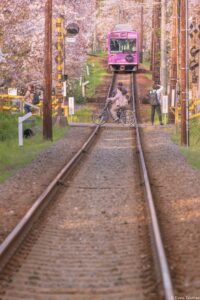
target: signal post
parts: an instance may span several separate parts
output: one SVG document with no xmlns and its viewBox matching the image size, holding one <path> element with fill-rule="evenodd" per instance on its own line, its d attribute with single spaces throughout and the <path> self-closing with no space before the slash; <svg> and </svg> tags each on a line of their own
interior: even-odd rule
<svg viewBox="0 0 200 300">
<path fill-rule="evenodd" d="M 188 122 L 189 118 L 188 111 L 189 111 L 188 86 L 189 82 L 188 73 L 189 72 L 188 67 L 188 20 L 187 22 L 188 17 L 187 12 L 188 14 L 188 0 L 180 0 L 180 46 L 181 44 L 180 51 L 180 78 L 181 100 L 181 144 L 187 146 L 189 145 L 189 126 Z"/>
<path fill-rule="evenodd" d="M 178 13 L 177 4 L 178 6 L 177 0 L 174 0 L 173 3 L 172 23 L 172 32 L 171 51 L 171 61 L 170 80 L 170 106 L 171 110 L 169 110 L 169 123 L 174 123 L 175 121 L 175 111 L 174 107 L 176 106 L 177 83 L 177 71 L 178 51 L 177 52 L 178 45 L 178 19 Z M 174 108 L 174 112 L 170 111 Z"/>
</svg>

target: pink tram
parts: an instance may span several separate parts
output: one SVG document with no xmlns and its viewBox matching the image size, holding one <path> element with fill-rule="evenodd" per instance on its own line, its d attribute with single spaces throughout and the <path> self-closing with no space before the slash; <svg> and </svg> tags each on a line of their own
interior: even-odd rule
<svg viewBox="0 0 200 300">
<path fill-rule="evenodd" d="M 124 24 L 120 24 L 115 27 L 114 31 L 109 33 L 108 38 L 108 64 L 111 70 L 116 71 L 136 71 L 138 70 L 139 60 L 139 37 L 138 32 L 131 29 L 130 25 Z"/>
</svg>

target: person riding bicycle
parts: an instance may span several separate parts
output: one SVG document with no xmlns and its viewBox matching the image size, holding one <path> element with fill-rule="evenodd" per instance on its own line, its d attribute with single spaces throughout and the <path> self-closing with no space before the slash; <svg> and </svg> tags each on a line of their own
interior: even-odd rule
<svg viewBox="0 0 200 300">
<path fill-rule="evenodd" d="M 116 90 L 115 96 L 107 98 L 107 103 L 111 102 L 110 103 L 112 104 L 110 110 L 110 112 L 115 122 L 118 122 L 119 120 L 119 118 L 118 113 L 120 109 L 126 109 L 128 105 L 127 92 L 126 88 L 122 89 L 118 87 Z"/>
<path fill-rule="evenodd" d="M 117 93 L 117 89 L 118 89 L 125 94 L 127 94 L 127 92 L 128 92 L 126 88 L 123 84 L 122 82 L 118 82 L 117 87 L 113 90 L 112 95 L 113 98 L 116 94 Z"/>
</svg>

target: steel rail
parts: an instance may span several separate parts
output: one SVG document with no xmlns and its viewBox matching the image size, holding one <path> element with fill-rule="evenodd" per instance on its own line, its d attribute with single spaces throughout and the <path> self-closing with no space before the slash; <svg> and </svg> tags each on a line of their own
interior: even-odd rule
<svg viewBox="0 0 200 300">
<path fill-rule="evenodd" d="M 44 207 L 49 203 L 48 199 L 58 185 L 61 180 L 68 171 L 70 170 L 80 157 L 82 153 L 84 153 L 90 143 L 94 138 L 99 130 L 101 126 L 97 125 L 87 141 L 83 144 L 81 148 L 65 166 L 37 199 L 25 215 L 19 222 L 2 243 L 0 246 L 0 273 L 12 256 L 16 251 L 25 238 L 32 226 L 36 219 L 42 212 Z M 107 97 L 110 97 L 115 81 L 116 75 L 113 71 L 112 80 L 108 92 Z"/>
<path fill-rule="evenodd" d="M 108 91 L 107 98 L 111 96 L 111 93 L 113 89 L 115 82 L 116 78 L 116 74 L 114 71 L 112 74 L 112 80 Z"/>
<path fill-rule="evenodd" d="M 171 276 L 162 240 L 157 216 L 153 198 L 150 183 L 147 169 L 145 161 L 142 147 L 140 134 L 137 122 L 137 116 L 135 116 L 136 120 L 136 127 L 135 125 L 136 131 L 137 145 L 139 153 L 141 167 L 143 175 L 145 188 L 146 192 L 146 196 L 149 212 L 153 236 L 159 267 L 161 275 L 164 292 L 164 296 L 166 300 L 170 300 L 175 299 L 171 277 Z M 133 74 L 132 81 L 132 87 L 133 107 L 133 111 L 135 111 L 135 95 L 134 84 L 135 86 L 134 78 Z"/>
<path fill-rule="evenodd" d="M 0 271 L 2 270 L 18 247 L 21 242 L 21 235 L 23 235 L 24 231 L 27 231 L 26 226 L 30 225 L 31 227 L 34 221 L 32 221 L 35 216 L 47 200 L 48 197 L 59 183 L 63 177 L 72 167 L 77 161 L 80 157 L 82 153 L 84 153 L 88 146 L 97 134 L 99 130 L 99 125 L 93 131 L 87 141 L 83 144 L 81 148 L 73 157 L 64 167 L 58 174 L 55 178 L 48 186 L 41 195 L 37 198 L 35 202 L 25 215 L 11 232 L 2 243 L 0 246 Z M 17 243 L 17 247 L 12 245 Z M 11 251 L 11 255 L 6 253 Z M 20 238 L 20 242 L 16 241 Z M 25 235 L 28 233 L 26 232 Z M 40 213 L 41 215 L 41 210 Z M 24 235 L 23 238 L 24 240 Z"/>
</svg>

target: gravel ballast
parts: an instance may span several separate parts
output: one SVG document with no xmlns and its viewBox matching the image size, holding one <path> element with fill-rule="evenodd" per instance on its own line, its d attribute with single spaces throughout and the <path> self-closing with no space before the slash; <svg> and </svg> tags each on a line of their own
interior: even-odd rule
<svg viewBox="0 0 200 300">
<path fill-rule="evenodd" d="M 161 226 L 161 230 L 173 280 L 176 296 L 186 297 L 199 297 L 194 299 L 200 299 L 200 176 L 200 172 L 188 164 L 184 156 L 180 154 L 179 147 L 171 141 L 169 133 L 162 127 L 151 126 L 143 130 L 143 138 L 145 149 L 145 156 L 147 160 L 148 169 L 151 177 L 151 182 L 155 195 L 155 202 Z"/>
<path fill-rule="evenodd" d="M 34 201 L 57 174 L 61 170 L 65 163 L 69 161 L 72 156 L 77 152 L 79 148 L 85 141 L 89 135 L 92 129 L 90 128 L 70 128 L 67 133 L 65 138 L 57 142 L 49 148 L 42 152 L 28 165 L 20 170 L 13 176 L 0 185 L 0 242 L 4 239 L 24 215 L 34 202 Z"/>
</svg>

